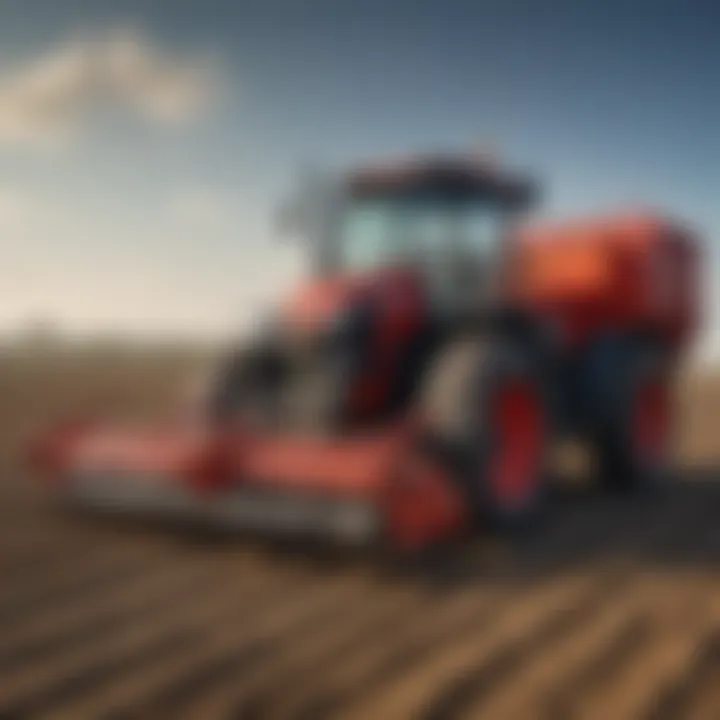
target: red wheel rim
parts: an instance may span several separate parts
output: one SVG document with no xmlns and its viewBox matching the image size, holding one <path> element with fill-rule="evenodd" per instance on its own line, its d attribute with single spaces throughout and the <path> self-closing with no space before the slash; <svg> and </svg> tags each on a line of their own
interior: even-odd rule
<svg viewBox="0 0 720 720">
<path fill-rule="evenodd" d="M 660 380 L 644 383 L 637 392 L 634 421 L 634 434 L 637 451 L 646 463 L 658 463 L 664 459 L 667 449 L 669 437 L 670 403 L 666 385 Z"/>
<path fill-rule="evenodd" d="M 529 382 L 516 381 L 499 388 L 495 394 L 491 415 L 492 429 L 496 443 L 489 471 L 491 493 L 500 506 L 508 510 L 519 510 L 526 506 L 536 494 L 544 444 L 543 419 L 540 401 L 537 392 Z"/>
</svg>

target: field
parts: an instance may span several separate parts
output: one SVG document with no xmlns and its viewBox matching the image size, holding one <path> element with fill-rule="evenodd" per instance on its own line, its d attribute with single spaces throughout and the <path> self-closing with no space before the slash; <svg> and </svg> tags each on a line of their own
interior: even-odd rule
<svg viewBox="0 0 720 720">
<path fill-rule="evenodd" d="M 583 487 L 559 489 L 546 525 L 513 545 L 480 539 L 459 551 L 402 569 L 363 559 L 254 546 L 246 540 L 197 535 L 178 528 L 140 526 L 73 515 L 51 504 L 22 467 L 20 448 L 36 429 L 68 408 L 109 407 L 119 413 L 167 405 L 180 378 L 201 360 L 174 352 L 122 353 L 99 350 L 38 355 L 7 353 L 0 358 L 0 579 L 0 717 L 322 718 L 455 718 L 719 718 L 720 710 L 720 475 L 712 467 L 720 464 L 720 383 L 707 373 L 686 379 L 681 390 L 681 460 L 676 480 L 667 492 L 650 498 L 609 498 Z"/>
</svg>

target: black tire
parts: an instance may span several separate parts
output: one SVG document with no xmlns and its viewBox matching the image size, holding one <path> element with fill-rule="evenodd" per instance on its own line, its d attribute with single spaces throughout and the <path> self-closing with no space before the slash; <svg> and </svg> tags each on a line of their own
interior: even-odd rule
<svg viewBox="0 0 720 720">
<path fill-rule="evenodd" d="M 259 346 L 251 346 L 246 348 L 234 350 L 221 361 L 207 401 L 207 414 L 210 422 L 225 425 L 240 421 L 261 424 L 266 426 L 277 422 L 279 413 L 279 388 L 281 379 L 284 373 L 284 364 L 281 356 L 270 348 Z"/>
<path fill-rule="evenodd" d="M 226 424 L 239 421 L 259 428 L 276 430 L 283 429 L 329 433 L 336 432 L 345 426 L 348 414 L 349 392 L 358 361 L 359 348 L 353 335 L 347 331 L 324 345 L 303 347 L 275 338 L 230 353 L 221 364 L 208 403 L 208 414 L 215 423 Z"/>
<path fill-rule="evenodd" d="M 228 422 L 240 413 L 245 394 L 245 389 L 251 380 L 249 359 L 241 352 L 233 351 L 220 360 L 213 379 L 207 401 L 207 415 L 211 422 L 221 424 Z"/>
<path fill-rule="evenodd" d="M 591 365 L 594 369 L 591 375 L 593 406 L 593 440 L 596 453 L 598 481 L 602 488 L 615 492 L 659 489 L 667 482 L 672 456 L 672 429 L 674 413 L 671 396 L 671 367 L 666 353 L 656 346 L 628 338 L 605 338 L 592 351 Z"/>
<path fill-rule="evenodd" d="M 490 336 L 452 342 L 441 350 L 432 370 L 429 386 L 433 385 L 433 374 L 446 388 L 432 388 L 423 399 L 432 447 L 437 448 L 465 496 L 475 524 L 517 530 L 534 523 L 542 512 L 544 498 L 547 443 L 550 428 L 543 377 L 536 360 L 523 345 L 503 337 Z M 518 421 L 533 424 L 532 449 L 518 445 Z M 505 421 L 498 421 L 497 411 L 510 396 L 513 392 L 514 414 Z M 518 449 L 529 454 L 525 462 L 503 470 L 513 452 Z M 514 482 L 513 496 L 509 492 L 509 481 Z M 528 424 L 522 431 L 531 432 Z"/>
</svg>

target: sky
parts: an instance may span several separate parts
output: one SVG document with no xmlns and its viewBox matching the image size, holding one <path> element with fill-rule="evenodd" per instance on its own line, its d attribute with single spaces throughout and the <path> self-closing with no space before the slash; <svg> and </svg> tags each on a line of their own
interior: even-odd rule
<svg viewBox="0 0 720 720">
<path fill-rule="evenodd" d="M 73 332 L 111 330 L 220 337 L 247 322 L 303 273 L 302 247 L 278 238 L 272 220 L 275 208 L 302 178 L 306 167 L 345 167 L 363 159 L 418 150 L 490 148 L 502 161 L 534 174 L 545 189 L 540 216 L 563 218 L 639 205 L 659 208 L 692 224 L 706 243 L 707 330 L 702 352 L 720 358 L 720 207 L 715 198 L 720 185 L 720 6 L 711 0 L 159 0 L 0 0 L 0 332 L 48 319 Z"/>
</svg>

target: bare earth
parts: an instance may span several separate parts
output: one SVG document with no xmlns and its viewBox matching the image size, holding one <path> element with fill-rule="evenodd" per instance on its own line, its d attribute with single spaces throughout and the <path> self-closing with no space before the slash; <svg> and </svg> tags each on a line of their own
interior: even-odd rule
<svg viewBox="0 0 720 720">
<path fill-rule="evenodd" d="M 76 516 L 54 506 L 21 465 L 19 448 L 36 429 L 68 408 L 102 406 L 137 411 L 168 402 L 176 383 L 190 365 L 169 353 L 168 357 L 76 357 L 19 360 L 5 355 L 0 360 L 0 450 L 0 717 L 323 718 L 598 718 L 720 718 L 720 476 L 720 382 L 710 376 L 688 379 L 682 387 L 681 468 L 671 489 L 654 497 L 609 498 L 585 488 L 558 490 L 545 526 L 513 545 L 480 538 L 463 548 L 403 569 L 360 558 L 321 556 L 255 546 L 246 540 L 203 536 L 176 528 L 156 528 Z"/>
</svg>

